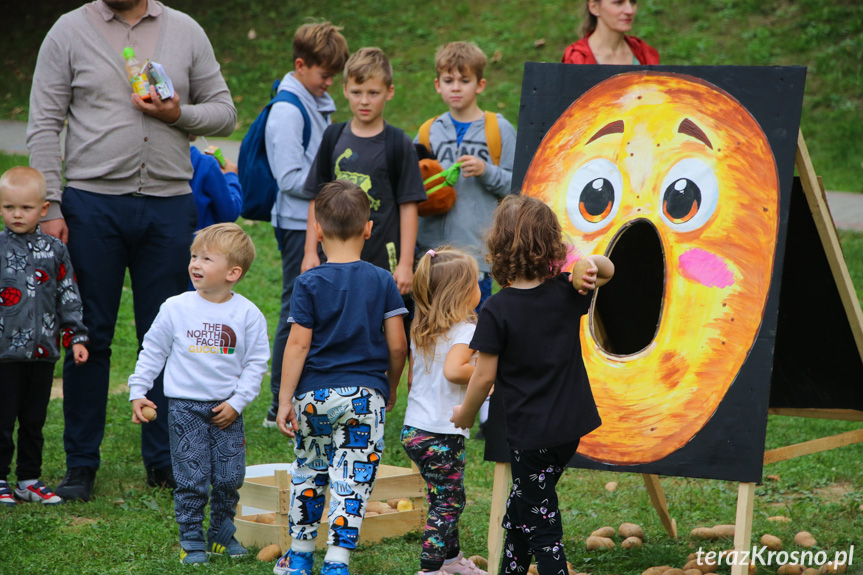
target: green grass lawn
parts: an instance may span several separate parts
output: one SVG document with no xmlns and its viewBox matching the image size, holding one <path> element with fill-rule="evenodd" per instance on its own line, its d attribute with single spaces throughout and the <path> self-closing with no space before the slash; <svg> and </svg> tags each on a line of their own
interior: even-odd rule
<svg viewBox="0 0 863 575">
<path fill-rule="evenodd" d="M 565 46 L 577 39 L 579 3 L 554 0 L 531 2 L 516 0 L 407 3 L 399 0 L 378 0 L 372 6 L 340 1 L 305 3 L 277 0 L 170 0 L 166 3 L 193 16 L 209 35 L 239 111 L 239 125 L 234 137 L 240 138 L 267 99 L 272 81 L 282 76 L 291 67 L 291 34 L 307 17 L 326 18 L 342 26 L 350 47 L 378 46 L 385 50 L 394 64 L 396 93 L 386 110 L 387 120 L 413 133 L 424 120 L 443 111 L 442 104 L 433 87 L 435 48 L 453 40 L 475 40 L 491 60 L 486 72 L 488 87 L 479 99 L 482 107 L 501 112 L 515 125 L 518 119 L 523 65 L 525 61 L 559 62 Z M 757 1 L 753 0 L 705 0 L 698 2 L 651 0 L 641 3 L 634 32 L 660 50 L 663 65 L 806 65 L 808 70 L 801 126 L 816 168 L 828 189 L 863 192 L 863 4 L 838 0 Z M 16 24 L 4 32 L 3 57 L 0 61 L 0 118 L 26 120 L 33 68 L 41 41 L 58 16 L 80 4 L 80 0 L 41 0 L 37 2 L 14 2 L 5 8 L 4 18 Z M 347 106 L 337 83 L 332 91 L 340 110 L 334 119 L 345 120 Z"/>
<path fill-rule="evenodd" d="M 178 562 L 177 531 L 170 494 L 146 487 L 140 456 L 138 427 L 132 424 L 124 383 L 134 366 L 136 346 L 128 282 L 122 300 L 113 357 L 112 386 L 119 391 L 109 399 L 107 426 L 94 500 L 90 504 L 74 503 L 49 509 L 33 504 L 0 510 L 0 575 L 49 574 L 79 575 L 126 574 L 170 575 L 190 572 Z M 693 527 L 735 523 L 737 485 L 729 482 L 678 478 L 662 479 L 672 516 L 676 519 L 680 535 L 676 541 L 666 535 L 652 507 L 640 476 L 572 469 L 566 473 L 559 487 L 567 555 L 577 570 L 594 574 L 638 575 L 651 565 L 683 566 L 687 555 L 699 547 L 688 535 Z M 797 548 L 790 542 L 797 531 L 808 530 L 818 539 L 818 549 L 833 553 L 857 545 L 859 558 L 863 536 L 863 444 L 765 466 L 764 474 L 779 477 L 757 487 L 754 511 L 753 543 L 767 532 L 781 537 L 787 551 Z M 461 542 L 465 553 L 485 555 L 494 464 L 482 461 L 483 442 L 469 439 L 466 481 L 469 504 L 460 524 Z M 271 337 L 278 317 L 281 271 L 270 225 L 244 223 L 258 248 L 258 259 L 237 290 L 256 302 L 267 317 Z M 410 574 L 418 568 L 420 536 L 413 534 L 360 548 L 351 561 L 353 574 Z M 292 461 L 291 443 L 274 430 L 259 426 L 269 402 L 266 392 L 246 410 L 247 464 Z M 767 449 L 860 428 L 860 424 L 770 416 L 768 423 Z M 643 525 L 647 540 L 642 549 L 586 552 L 583 541 L 594 530 L 605 525 L 617 526 L 624 521 Z M 53 400 L 46 427 L 44 480 L 55 487 L 65 469 L 62 443 L 63 421 L 61 400 Z M 396 408 L 388 417 L 384 464 L 409 466 L 397 437 L 404 412 L 406 394 L 402 391 Z M 843 233 L 840 237 L 859 296 L 863 296 L 863 233 Z M 214 560 L 207 573 L 271 574 L 272 565 L 250 559 L 241 561 Z M 26 162 L 26 157 L 0 155 L 0 171 Z M 772 524 L 766 519 L 777 514 L 792 518 L 792 524 Z M 707 544 L 704 549 L 729 549 L 733 542 L 726 540 Z M 607 492 L 604 485 L 611 480 L 619 482 L 617 491 Z M 761 575 L 774 572 L 777 565 L 760 568 Z"/>
</svg>

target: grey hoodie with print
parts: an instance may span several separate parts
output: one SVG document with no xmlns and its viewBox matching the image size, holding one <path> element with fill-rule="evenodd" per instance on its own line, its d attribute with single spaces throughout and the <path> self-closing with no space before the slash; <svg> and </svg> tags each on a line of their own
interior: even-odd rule
<svg viewBox="0 0 863 575">
<path fill-rule="evenodd" d="M 7 229 L 0 232 L 0 362 L 15 361 L 35 361 L 56 362 L 60 357 L 60 343 L 65 347 L 89 341 L 87 330 L 82 321 L 82 303 L 66 246 L 58 239 L 42 233 L 38 226 L 35 232 L 28 234 L 16 234 Z"/>
</svg>

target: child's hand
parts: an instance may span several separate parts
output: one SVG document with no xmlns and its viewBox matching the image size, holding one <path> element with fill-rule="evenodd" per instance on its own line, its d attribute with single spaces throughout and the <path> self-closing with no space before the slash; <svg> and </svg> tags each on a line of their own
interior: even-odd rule
<svg viewBox="0 0 863 575">
<path fill-rule="evenodd" d="M 301 263 L 301 274 L 308 270 L 321 265 L 320 259 L 317 253 L 311 254 L 305 254 Z"/>
<path fill-rule="evenodd" d="M 389 399 L 386 405 L 386 412 L 390 412 L 394 407 L 396 403 L 397 397 L 397 388 L 391 388 L 390 392 Z"/>
<path fill-rule="evenodd" d="M 478 177 L 484 174 L 486 170 L 486 165 L 485 161 L 475 156 L 469 155 L 463 155 L 455 161 L 461 164 L 461 175 L 465 177 Z"/>
<path fill-rule="evenodd" d="M 280 431 L 286 436 L 294 438 L 297 431 L 299 431 L 299 426 L 295 410 L 292 404 L 288 403 L 286 407 L 280 404 L 276 419 L 277 425 Z"/>
<path fill-rule="evenodd" d="M 223 402 L 211 410 L 215 415 L 211 418 L 211 422 L 218 427 L 223 430 L 230 426 L 237 418 L 239 414 L 231 405 L 226 402 Z"/>
<path fill-rule="evenodd" d="M 586 295 L 588 291 L 596 289 L 596 285 L 598 268 L 592 256 L 587 256 L 575 264 L 573 268 L 571 280 L 573 285 L 581 295 Z"/>
<path fill-rule="evenodd" d="M 89 353 L 86 347 L 83 344 L 77 343 L 72 345 L 72 347 L 75 364 L 78 365 L 84 364 L 88 359 Z"/>
<path fill-rule="evenodd" d="M 225 158 L 225 166 L 220 168 L 223 174 L 229 173 L 229 172 L 237 174 L 238 172 L 238 166 L 234 162 L 227 158 Z"/>
<path fill-rule="evenodd" d="M 462 414 L 462 405 L 457 405 L 453 407 L 453 414 L 450 421 L 458 428 L 465 429 L 470 429 L 473 425 L 474 421 L 473 418 L 469 418 Z"/>
<path fill-rule="evenodd" d="M 413 271 L 410 265 L 398 265 L 393 273 L 393 277 L 396 282 L 398 288 L 401 295 L 406 295 L 411 292 Z"/>
<path fill-rule="evenodd" d="M 156 409 L 156 404 L 146 398 L 139 398 L 130 401 L 133 411 L 133 416 L 132 421 L 136 424 L 147 423 L 150 421 L 141 414 L 141 408 L 147 406 Z"/>
</svg>

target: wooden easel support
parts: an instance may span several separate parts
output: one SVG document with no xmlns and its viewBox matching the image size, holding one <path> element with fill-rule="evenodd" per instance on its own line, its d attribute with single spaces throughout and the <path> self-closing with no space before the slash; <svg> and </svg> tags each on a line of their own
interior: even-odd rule
<svg viewBox="0 0 863 575">
<path fill-rule="evenodd" d="M 511 474 L 511 468 L 510 463 L 496 463 L 495 467 L 488 535 L 488 573 L 497 573 L 503 551 L 503 529 L 501 524 L 505 511 Z"/>
<path fill-rule="evenodd" d="M 670 515 L 668 510 L 666 498 L 658 476 L 653 474 L 642 474 L 643 479 L 650 499 L 662 523 L 670 537 L 677 538 L 677 527 L 676 522 Z"/>
<path fill-rule="evenodd" d="M 755 483 L 740 483 L 738 489 L 738 497 L 734 541 L 734 547 L 737 552 L 737 558 L 742 557 L 741 551 L 749 551 L 752 531 L 754 499 L 755 491 Z M 748 561 L 744 562 L 738 560 L 732 566 L 731 571 L 731 575 L 748 575 L 749 572 Z"/>
</svg>

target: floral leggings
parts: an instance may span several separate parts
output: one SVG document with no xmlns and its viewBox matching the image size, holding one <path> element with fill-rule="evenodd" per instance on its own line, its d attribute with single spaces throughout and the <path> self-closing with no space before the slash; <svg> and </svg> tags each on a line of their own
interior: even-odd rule
<svg viewBox="0 0 863 575">
<path fill-rule="evenodd" d="M 438 571 L 443 565 L 445 560 L 457 557 L 460 552 L 458 520 L 465 506 L 464 474 L 465 466 L 465 439 L 462 435 L 452 434 L 438 434 L 405 425 L 401 434 L 401 441 L 409 458 L 416 463 L 422 476 L 427 481 L 427 497 L 429 507 L 420 560 L 421 570 Z"/>
</svg>

